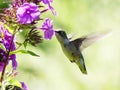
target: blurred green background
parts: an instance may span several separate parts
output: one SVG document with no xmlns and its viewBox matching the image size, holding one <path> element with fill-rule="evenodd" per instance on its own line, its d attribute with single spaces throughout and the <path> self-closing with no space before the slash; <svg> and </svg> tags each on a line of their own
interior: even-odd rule
<svg viewBox="0 0 120 90">
<path fill-rule="evenodd" d="M 63 53 L 59 44 L 55 37 L 52 40 L 48 41 L 45 40 L 42 44 L 35 48 L 36 47 L 29 47 L 32 51 L 37 52 L 40 56 L 39 58 L 28 55 L 17 55 L 18 57 L 19 68 L 18 66 L 19 75 L 17 77 L 20 81 L 24 81 L 28 86 L 30 90 L 120 90 L 120 0 L 54 0 L 54 2 L 52 5 L 55 9 L 57 13 L 56 17 L 53 16 L 50 11 L 43 16 L 41 17 L 47 17 L 52 16 L 49 18 L 53 19 L 54 23 L 54 28 L 58 29 L 62 29 L 64 30 L 69 34 L 73 32 L 74 34 L 75 32 L 75 38 L 89 34 L 95 32 L 100 32 L 108 30 L 113 30 L 113 34 L 110 36 L 106 38 L 101 40 L 87 48 L 82 52 L 85 59 L 86 66 L 88 73 L 88 75 L 83 75 L 76 64 L 72 63 L 67 59 Z"/>
</svg>

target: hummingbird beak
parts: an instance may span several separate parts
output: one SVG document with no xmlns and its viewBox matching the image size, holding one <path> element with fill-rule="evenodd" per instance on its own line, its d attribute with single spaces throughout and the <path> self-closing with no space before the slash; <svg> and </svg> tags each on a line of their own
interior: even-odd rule
<svg viewBox="0 0 120 90">
<path fill-rule="evenodd" d="M 55 33 L 59 33 L 60 31 L 64 31 L 60 29 L 56 30 L 55 29 Z"/>
<path fill-rule="evenodd" d="M 55 34 L 60 35 L 60 32 L 63 30 L 57 30 L 56 29 Z"/>
<path fill-rule="evenodd" d="M 55 31 L 55 33 L 58 33 L 58 31 Z"/>
</svg>

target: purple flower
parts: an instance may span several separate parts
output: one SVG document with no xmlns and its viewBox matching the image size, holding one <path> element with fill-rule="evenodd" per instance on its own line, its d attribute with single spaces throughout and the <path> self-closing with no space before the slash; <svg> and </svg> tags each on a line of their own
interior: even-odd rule
<svg viewBox="0 0 120 90">
<path fill-rule="evenodd" d="M 46 19 L 42 26 L 42 28 L 41 28 L 44 32 L 44 38 L 48 40 L 50 40 L 54 34 L 54 31 L 52 21 L 50 19 Z"/>
<path fill-rule="evenodd" d="M 0 73 L 2 71 L 5 64 L 6 54 L 4 50 L 0 49 Z"/>
<path fill-rule="evenodd" d="M 41 0 L 44 4 L 48 4 L 54 1 L 52 0 Z"/>
<path fill-rule="evenodd" d="M 0 62 L 0 72 L 3 70 L 4 64 L 5 63 Z"/>
<path fill-rule="evenodd" d="M 27 86 L 24 82 L 21 82 L 21 87 L 22 85 L 23 90 L 29 90 Z"/>
<path fill-rule="evenodd" d="M 13 2 L 13 6 L 15 6 L 17 8 L 22 4 L 26 2 L 26 0 L 14 0 Z"/>
<path fill-rule="evenodd" d="M 9 32 L 7 31 L 9 30 L 6 30 L 2 27 L 0 27 L 0 33 L 4 36 L 2 37 L 1 38 L 1 43 L 4 44 L 5 47 L 8 52 L 10 45 L 10 43 L 12 38 L 12 34 Z M 15 50 L 15 46 L 13 42 L 12 44 L 12 46 L 11 50 Z"/>
<path fill-rule="evenodd" d="M 54 1 L 52 0 L 35 0 L 33 1 L 40 2 L 44 2 L 42 3 L 47 4 Z"/>
<path fill-rule="evenodd" d="M 12 44 L 11 47 L 11 51 L 15 50 L 15 48 L 16 50 L 14 41 L 13 39 L 13 43 L 11 43 L 12 35 L 10 32 L 9 33 L 7 29 L 6 31 L 2 25 L 0 25 L 0 44 L 4 46 L 5 49 L 0 48 L 0 73 L 2 71 L 4 66 L 6 62 L 8 62 L 7 65 L 11 59 L 12 63 L 12 66 L 14 70 L 16 69 L 17 65 L 16 59 L 16 55 L 14 54 L 10 55 L 8 59 L 8 61 L 6 61 L 7 59 L 7 51 L 9 51 L 10 45 L 11 44 Z"/>
<path fill-rule="evenodd" d="M 18 65 L 16 60 L 16 56 L 17 55 L 13 54 L 9 57 L 9 60 L 12 60 L 12 66 L 13 70 L 17 70 L 16 69 Z"/>
<path fill-rule="evenodd" d="M 51 10 L 54 15 L 56 15 L 56 13 L 54 9 L 50 4 L 50 3 L 54 1 L 52 0 L 39 0 L 41 1 L 45 4 L 47 4 L 49 9 Z"/>
<path fill-rule="evenodd" d="M 37 5 L 33 3 L 24 3 L 24 4 L 20 6 L 17 10 L 17 15 L 18 21 L 22 24 L 29 24 L 33 22 L 34 21 L 39 19 L 40 13 L 39 9 Z"/>
</svg>

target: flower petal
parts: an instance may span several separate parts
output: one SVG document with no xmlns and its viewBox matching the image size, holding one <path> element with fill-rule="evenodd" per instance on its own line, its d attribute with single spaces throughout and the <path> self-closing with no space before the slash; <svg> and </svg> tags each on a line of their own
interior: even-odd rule
<svg viewBox="0 0 120 90">
<path fill-rule="evenodd" d="M 39 19 L 40 13 L 38 6 L 34 3 L 24 3 L 24 4 L 20 6 L 17 10 L 17 14 L 16 12 L 17 16 L 17 18 L 20 23 L 23 24 L 29 24 L 38 19 Z"/>
<path fill-rule="evenodd" d="M 4 66 L 4 62 L 0 62 L 0 72 L 2 72 Z"/>
<path fill-rule="evenodd" d="M 41 29 L 44 31 L 44 37 L 45 39 L 50 40 L 54 34 L 53 25 L 51 20 L 47 18 L 43 24 Z"/>
<path fill-rule="evenodd" d="M 50 40 L 54 34 L 54 31 L 52 30 L 48 30 L 50 31 L 46 30 L 44 33 L 44 38 L 48 40 Z"/>
<path fill-rule="evenodd" d="M 23 90 L 29 90 L 27 86 L 24 82 L 21 82 L 21 83 Z"/>
</svg>

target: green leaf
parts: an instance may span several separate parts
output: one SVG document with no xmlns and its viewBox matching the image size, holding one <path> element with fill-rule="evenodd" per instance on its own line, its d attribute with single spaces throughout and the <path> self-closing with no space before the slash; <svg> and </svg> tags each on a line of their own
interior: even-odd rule
<svg viewBox="0 0 120 90">
<path fill-rule="evenodd" d="M 13 33 L 13 29 L 12 29 L 6 24 L 4 24 L 4 27 L 11 33 Z"/>
<path fill-rule="evenodd" d="M 16 53 L 28 54 L 30 55 L 39 57 L 40 56 L 31 51 L 27 50 L 16 50 L 9 53 L 12 54 L 18 54 Z"/>
<path fill-rule="evenodd" d="M 10 76 L 6 78 L 5 81 L 7 83 L 3 84 L 6 86 L 11 85 L 19 87 L 21 87 L 21 83 L 17 80 Z M 10 90 L 11 90 L 11 89 L 10 88 Z"/>
<path fill-rule="evenodd" d="M 21 87 L 21 83 L 18 81 L 12 78 L 11 79 L 10 78 L 8 82 L 12 85 L 16 85 L 15 86 Z"/>
<path fill-rule="evenodd" d="M 16 42 L 16 44 L 20 46 L 21 45 L 23 44 L 19 42 Z"/>
<path fill-rule="evenodd" d="M 0 44 L 0 49 L 5 50 L 5 46 L 2 44 Z"/>
<path fill-rule="evenodd" d="M 33 56 L 38 56 L 38 57 L 40 56 L 31 51 L 28 51 L 26 52 Z"/>
<path fill-rule="evenodd" d="M 4 9 L 9 7 L 10 2 L 6 0 L 2 1 L 4 0 L 0 0 L 0 13 L 4 12 Z M 0 16 L 0 18 L 1 18 L 1 17 Z"/>
<path fill-rule="evenodd" d="M 27 46 L 27 42 L 24 42 L 23 44 L 25 49 Z"/>
<path fill-rule="evenodd" d="M 14 29 L 16 27 L 15 24 L 13 28 L 12 28 L 8 26 L 9 25 L 2 23 L 4 22 L 0 22 L 0 25 L 4 25 L 5 28 L 11 33 L 13 33 Z"/>
</svg>

